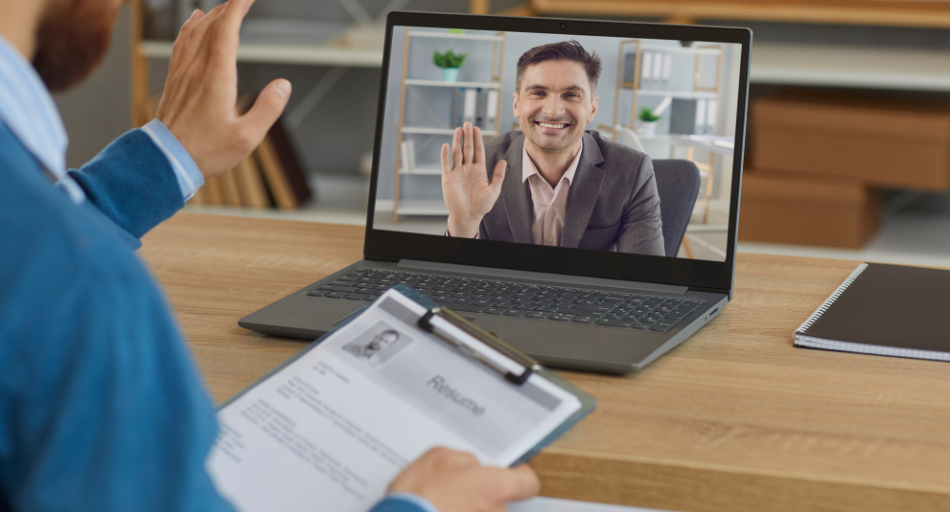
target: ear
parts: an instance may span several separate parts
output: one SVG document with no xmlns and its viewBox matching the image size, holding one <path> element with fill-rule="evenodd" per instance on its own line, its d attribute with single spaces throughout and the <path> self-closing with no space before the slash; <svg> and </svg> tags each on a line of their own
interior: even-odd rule
<svg viewBox="0 0 950 512">
<path fill-rule="evenodd" d="M 515 118 L 519 118 L 518 94 L 519 93 L 515 92 L 514 91 L 513 96 L 513 113 Z"/>
<path fill-rule="evenodd" d="M 594 119 L 598 110 L 599 98 L 598 96 L 594 96 L 593 100 L 591 103 L 591 110 L 587 122 L 592 122 Z"/>
</svg>

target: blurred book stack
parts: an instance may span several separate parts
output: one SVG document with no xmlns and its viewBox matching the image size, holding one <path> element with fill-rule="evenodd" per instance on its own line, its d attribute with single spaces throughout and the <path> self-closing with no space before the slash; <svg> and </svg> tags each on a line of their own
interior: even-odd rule
<svg viewBox="0 0 950 512">
<path fill-rule="evenodd" d="M 208 206 L 226 206 L 258 209 L 273 208 L 288 210 L 296 208 L 311 198 L 312 192 L 293 143 L 283 126 L 283 120 L 279 119 L 256 150 L 232 169 L 218 176 L 206 180 L 205 185 L 189 200 L 188 204 Z M 238 101 L 238 109 L 243 115 L 253 104 L 253 97 L 245 96 Z M 153 98 L 149 106 L 153 117 L 159 101 Z"/>
</svg>

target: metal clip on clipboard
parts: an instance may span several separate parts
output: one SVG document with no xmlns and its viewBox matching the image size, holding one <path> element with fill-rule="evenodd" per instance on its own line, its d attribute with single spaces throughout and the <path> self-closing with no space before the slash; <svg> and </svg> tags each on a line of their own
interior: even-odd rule
<svg viewBox="0 0 950 512">
<path fill-rule="evenodd" d="M 418 322 L 419 327 L 426 331 L 431 333 L 458 349 L 467 352 L 479 361 L 503 376 L 507 380 L 518 385 L 522 384 L 536 371 L 541 369 L 540 363 L 521 353 L 492 334 L 472 324 L 449 309 L 437 307 L 427 311 Z M 449 333 L 435 325 L 431 321 L 433 317 L 439 317 L 483 343 L 516 363 L 524 369 L 519 373 L 513 372 L 499 364 Z"/>
</svg>

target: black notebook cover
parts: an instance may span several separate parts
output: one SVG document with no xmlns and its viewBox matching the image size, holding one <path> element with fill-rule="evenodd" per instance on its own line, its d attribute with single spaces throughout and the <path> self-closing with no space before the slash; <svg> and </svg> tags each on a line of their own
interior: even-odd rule
<svg viewBox="0 0 950 512">
<path fill-rule="evenodd" d="M 950 271 L 893 265 L 866 263 L 858 267 L 835 292 L 794 334 L 795 346 L 903 357 L 950 361 Z"/>
</svg>

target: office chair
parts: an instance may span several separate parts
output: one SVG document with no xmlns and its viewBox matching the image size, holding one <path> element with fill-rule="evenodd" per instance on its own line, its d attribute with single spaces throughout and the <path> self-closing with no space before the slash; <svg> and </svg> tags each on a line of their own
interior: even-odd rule
<svg viewBox="0 0 950 512">
<path fill-rule="evenodd" d="M 683 242 L 686 231 L 695 205 L 701 182 L 700 172 L 694 163 L 686 160 L 654 160 L 655 180 L 661 204 L 661 217 L 666 257 L 676 257 L 680 246 Z"/>
</svg>

